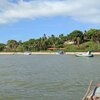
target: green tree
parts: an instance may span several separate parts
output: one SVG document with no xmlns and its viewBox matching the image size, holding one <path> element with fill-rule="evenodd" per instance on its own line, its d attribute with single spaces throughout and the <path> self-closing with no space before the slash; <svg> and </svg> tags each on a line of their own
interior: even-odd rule
<svg viewBox="0 0 100 100">
<path fill-rule="evenodd" d="M 93 34 L 93 41 L 97 43 L 98 45 L 98 49 L 100 49 L 100 30 L 96 30 L 95 34 Z"/>
<path fill-rule="evenodd" d="M 67 40 L 67 36 L 64 36 L 64 34 L 60 34 L 59 36 L 59 40 L 60 38 L 63 42 Z"/>
<path fill-rule="evenodd" d="M 24 52 L 24 48 L 23 45 L 18 45 L 16 49 L 17 52 Z"/>
<path fill-rule="evenodd" d="M 17 41 L 15 40 L 9 40 L 8 39 L 7 44 L 6 48 L 7 46 L 7 51 L 16 51 L 16 49 L 18 45 Z"/>
<path fill-rule="evenodd" d="M 28 41 L 24 41 L 26 42 L 23 42 L 23 45 L 24 51 L 29 51 L 29 47 L 28 44 L 29 46 Z"/>
<path fill-rule="evenodd" d="M 0 51 L 4 51 L 6 45 L 2 43 L 0 43 Z"/>
<path fill-rule="evenodd" d="M 75 30 L 68 35 L 68 39 L 74 41 L 76 45 L 77 44 L 79 47 L 79 44 L 83 42 L 83 36 L 84 36 L 82 31 L 78 30 Z"/>
<path fill-rule="evenodd" d="M 92 40 L 93 40 L 93 38 L 94 34 L 98 31 L 95 29 L 91 29 L 89 30 L 84 33 L 85 39 Z"/>
</svg>

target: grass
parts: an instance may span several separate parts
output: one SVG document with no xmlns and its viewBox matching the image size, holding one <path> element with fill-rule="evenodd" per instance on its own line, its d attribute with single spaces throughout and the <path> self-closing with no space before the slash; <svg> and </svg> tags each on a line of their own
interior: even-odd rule
<svg viewBox="0 0 100 100">
<path fill-rule="evenodd" d="M 76 45 L 66 45 L 65 49 L 66 47 L 66 50 L 64 51 L 69 52 L 83 52 L 91 50 L 96 51 L 100 51 L 100 44 L 98 45 L 97 43 L 90 41 L 83 43 L 78 46 Z"/>
</svg>

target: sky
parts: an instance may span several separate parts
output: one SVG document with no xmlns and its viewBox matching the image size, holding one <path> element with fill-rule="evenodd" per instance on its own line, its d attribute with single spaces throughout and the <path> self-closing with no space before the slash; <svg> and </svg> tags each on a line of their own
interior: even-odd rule
<svg viewBox="0 0 100 100">
<path fill-rule="evenodd" d="M 50 36 L 53 34 L 56 36 L 58 36 L 63 33 L 65 36 L 75 30 L 79 30 L 83 31 L 91 29 L 91 28 L 100 29 L 100 0 L 0 0 L 0 43 L 7 43 L 8 40 L 13 40 L 11 39 L 18 41 L 22 40 L 23 42 L 33 38 L 37 38 L 36 39 L 43 36 L 43 34 L 47 34 L 45 35 Z"/>
</svg>

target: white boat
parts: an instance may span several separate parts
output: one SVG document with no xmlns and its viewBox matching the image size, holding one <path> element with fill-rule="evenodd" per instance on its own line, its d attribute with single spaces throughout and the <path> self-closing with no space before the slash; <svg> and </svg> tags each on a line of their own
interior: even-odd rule
<svg viewBox="0 0 100 100">
<path fill-rule="evenodd" d="M 100 100 L 100 84 L 96 86 L 92 89 L 94 90 L 91 90 L 89 94 L 87 95 L 87 99 L 90 100 Z"/>
<path fill-rule="evenodd" d="M 83 98 L 81 99 L 84 100 L 100 100 L 100 83 L 99 83 L 95 85 L 93 85 L 93 81 L 91 80 L 87 90 Z"/>
<path fill-rule="evenodd" d="M 64 54 L 64 51 L 59 51 L 55 53 L 58 55 Z"/>
<path fill-rule="evenodd" d="M 93 54 L 91 54 L 91 51 L 89 51 L 86 53 L 76 54 L 77 57 L 93 57 Z"/>
<path fill-rule="evenodd" d="M 31 55 L 31 52 L 24 52 L 24 55 Z"/>
</svg>

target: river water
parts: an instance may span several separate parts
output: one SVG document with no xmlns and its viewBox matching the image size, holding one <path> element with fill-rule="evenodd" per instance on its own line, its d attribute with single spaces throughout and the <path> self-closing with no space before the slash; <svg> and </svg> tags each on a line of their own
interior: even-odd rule
<svg viewBox="0 0 100 100">
<path fill-rule="evenodd" d="M 0 55 L 0 100 L 81 100 L 85 93 L 89 84 L 90 80 L 93 80 L 95 84 L 96 83 L 100 82 L 100 56 L 95 56 L 90 58 L 84 57 L 75 57 L 75 55 L 33 55 L 29 56 L 25 55 Z"/>
</svg>

